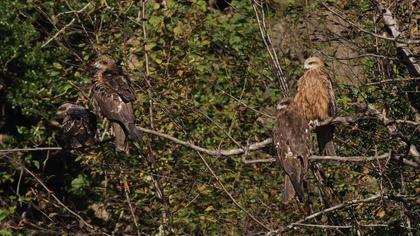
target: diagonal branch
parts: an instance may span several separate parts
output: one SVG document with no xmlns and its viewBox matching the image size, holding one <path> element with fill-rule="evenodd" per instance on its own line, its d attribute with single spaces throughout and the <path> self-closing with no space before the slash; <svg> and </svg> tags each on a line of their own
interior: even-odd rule
<svg viewBox="0 0 420 236">
<path fill-rule="evenodd" d="M 91 230 L 97 230 L 95 227 L 90 224 L 85 220 L 78 214 L 65 205 L 50 189 L 46 186 L 42 180 L 37 177 L 34 173 L 22 165 L 22 169 L 27 173 L 33 177 L 48 193 L 52 196 L 54 200 L 68 212 L 77 218 L 78 218 L 81 223 L 88 228 L 91 233 L 92 233 Z M 106 232 L 102 232 L 103 234 L 107 235 L 109 235 L 104 233 Z"/>
<path fill-rule="evenodd" d="M 420 76 L 420 66 L 418 62 L 415 57 L 416 55 L 411 52 L 407 45 L 407 42 L 403 42 L 395 41 L 395 45 L 398 51 L 398 54 L 409 70 L 410 74 L 415 77 L 416 76 Z M 399 30 L 399 26 L 397 20 L 393 16 L 392 12 L 383 5 L 383 4 L 376 0 L 372 0 L 373 3 L 375 3 L 378 9 L 382 14 L 383 19 L 386 27 L 391 35 L 395 38 L 399 38 L 402 34 Z M 419 40 L 415 43 L 420 44 Z"/>
<path fill-rule="evenodd" d="M 379 194 L 375 195 L 365 199 L 353 200 L 339 204 L 329 208 L 325 209 L 305 217 L 284 227 L 281 228 L 281 229 L 269 232 L 267 235 L 277 235 L 285 232 L 290 230 L 306 221 L 310 220 L 327 213 L 330 212 L 336 211 L 351 206 L 363 203 L 367 203 L 375 201 L 379 199 L 392 200 L 394 200 L 410 198 L 411 196 L 400 195 L 396 196 L 386 196 Z"/>
<path fill-rule="evenodd" d="M 252 7 L 253 7 L 258 26 L 260 31 L 261 37 L 263 41 L 267 51 L 270 56 L 273 68 L 273 73 L 280 83 L 281 89 L 283 93 L 283 97 L 289 97 L 290 93 L 288 85 L 286 81 L 286 77 L 285 77 L 279 62 L 275 48 L 273 47 L 271 37 L 267 30 L 263 6 L 263 3 L 256 0 L 251 0 Z"/>
<path fill-rule="evenodd" d="M 377 38 L 392 41 L 399 43 L 412 44 L 419 44 L 420 42 L 420 40 L 413 40 L 401 39 L 399 34 L 397 35 L 391 35 L 394 37 L 388 37 L 378 34 L 372 32 L 367 30 L 356 24 L 347 19 L 346 16 L 344 16 L 337 12 L 331 8 L 325 3 L 322 2 L 321 4 L 329 11 L 350 25 L 360 31 L 364 33 L 369 34 Z"/>
<path fill-rule="evenodd" d="M 69 27 L 74 23 L 76 19 L 74 17 L 71 21 L 62 28 L 53 36 L 49 39 L 43 44 L 42 43 L 41 48 L 45 47 L 46 46 L 53 40 L 59 36 L 61 34 Z"/>
<path fill-rule="evenodd" d="M 242 206 L 236 200 L 226 188 L 222 182 L 221 181 L 219 177 L 213 170 L 205 159 L 200 153 L 201 152 L 197 152 L 197 153 L 207 168 L 216 180 L 223 190 L 229 197 L 238 208 L 239 208 L 244 212 L 254 221 L 265 229 L 269 231 L 271 231 L 271 229 L 259 220 Z"/>
</svg>

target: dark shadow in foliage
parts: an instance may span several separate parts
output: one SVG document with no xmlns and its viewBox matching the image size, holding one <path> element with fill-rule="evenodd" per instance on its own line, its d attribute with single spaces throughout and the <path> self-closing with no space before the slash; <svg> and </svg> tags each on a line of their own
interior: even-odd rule
<svg viewBox="0 0 420 236">
<path fill-rule="evenodd" d="M 229 8 L 231 1 L 232 0 L 209 0 L 208 3 L 211 8 L 216 9 L 221 11 L 225 11 Z"/>
</svg>

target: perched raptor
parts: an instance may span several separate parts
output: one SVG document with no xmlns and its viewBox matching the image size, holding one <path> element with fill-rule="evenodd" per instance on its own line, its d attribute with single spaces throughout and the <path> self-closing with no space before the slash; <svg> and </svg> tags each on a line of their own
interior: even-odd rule
<svg viewBox="0 0 420 236">
<path fill-rule="evenodd" d="M 128 77 L 123 74 L 116 64 L 114 60 L 106 56 L 99 56 L 92 65 L 94 69 L 93 84 L 92 84 L 90 93 L 94 106 L 95 110 L 109 121 L 115 137 L 115 146 L 118 151 L 125 151 L 127 154 L 129 150 L 128 139 L 135 141 L 140 140 L 140 135 L 135 125 L 135 118 L 133 112 L 133 106 L 132 104 L 135 100 L 135 94 Z"/>
<path fill-rule="evenodd" d="M 273 140 L 277 153 L 276 160 L 283 168 L 286 174 L 284 180 L 284 197 L 283 202 L 288 203 L 296 194 L 298 198 L 302 203 L 304 200 L 304 181 L 308 168 L 308 158 L 311 152 L 311 141 L 310 128 L 305 118 L 298 112 L 297 107 L 294 101 L 289 101 L 289 104 L 279 106 L 276 116 L 273 132 Z"/>
<path fill-rule="evenodd" d="M 294 100 L 299 110 L 308 121 L 317 123 L 335 116 L 335 96 L 331 80 L 325 67 L 325 65 L 321 59 L 317 57 L 311 57 L 305 60 L 304 67 L 305 71 L 303 75 L 299 80 L 297 86 L 297 92 L 294 98 Z M 335 155 L 335 148 L 332 140 L 333 138 L 334 126 L 330 124 L 318 127 L 316 129 L 319 150 L 321 155 Z"/>
<path fill-rule="evenodd" d="M 68 103 L 65 103 L 58 108 L 57 114 L 63 119 L 61 128 L 62 127 L 64 138 L 64 148 L 71 148 L 75 149 L 79 148 L 93 145 L 95 143 L 96 125 L 96 116 L 89 110 L 81 106 Z"/>
</svg>

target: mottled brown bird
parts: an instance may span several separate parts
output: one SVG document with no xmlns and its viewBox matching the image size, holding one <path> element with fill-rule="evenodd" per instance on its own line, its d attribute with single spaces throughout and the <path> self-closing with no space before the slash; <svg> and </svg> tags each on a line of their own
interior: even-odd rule
<svg viewBox="0 0 420 236">
<path fill-rule="evenodd" d="M 95 137 L 97 124 L 96 121 L 96 116 L 89 110 L 81 106 L 68 103 L 65 103 L 59 107 L 57 113 L 63 120 L 61 126 L 63 132 L 64 140 L 64 148 L 71 148 L 75 149 L 90 146 L 95 143 Z"/>
<path fill-rule="evenodd" d="M 305 199 L 304 190 L 304 182 L 308 167 L 308 159 L 311 153 L 311 141 L 310 128 L 306 120 L 298 111 L 295 103 L 293 100 L 287 102 L 279 107 L 276 116 L 273 132 L 273 140 L 277 153 L 276 160 L 283 168 L 286 174 L 284 180 L 284 192 L 283 201 L 286 203 L 293 199 L 296 194 L 298 198 L 302 203 Z"/>
<path fill-rule="evenodd" d="M 305 71 L 303 75 L 299 80 L 297 86 L 297 93 L 294 98 L 294 100 L 299 110 L 308 121 L 317 123 L 335 116 L 335 97 L 332 82 L 323 62 L 319 57 L 311 57 L 305 60 L 304 67 Z M 316 128 L 317 137 L 319 150 L 321 155 L 335 155 L 335 148 L 332 139 L 333 139 L 334 127 L 332 124 L 321 126 Z"/>
<path fill-rule="evenodd" d="M 90 93 L 94 106 L 95 110 L 108 120 L 110 122 L 115 138 L 114 142 L 117 150 L 122 151 L 129 152 L 128 139 L 135 141 L 139 141 L 140 137 L 139 132 L 135 126 L 135 118 L 133 112 L 133 106 L 132 104 L 135 100 L 135 94 L 130 81 L 128 77 L 124 75 L 118 67 L 113 59 L 103 55 L 98 57 L 92 65 L 94 69 L 95 73 L 93 77 L 93 82 Z"/>
</svg>

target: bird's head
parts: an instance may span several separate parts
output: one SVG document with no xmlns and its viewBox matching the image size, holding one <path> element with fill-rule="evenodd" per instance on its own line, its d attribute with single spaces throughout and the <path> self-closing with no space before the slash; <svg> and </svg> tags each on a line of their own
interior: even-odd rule
<svg viewBox="0 0 420 236">
<path fill-rule="evenodd" d="M 109 57 L 104 55 L 101 55 L 97 57 L 92 64 L 92 69 L 93 67 L 94 71 L 107 71 L 114 70 L 118 67 L 117 66 L 115 62 L 112 58 Z"/>
<path fill-rule="evenodd" d="M 304 63 L 304 69 L 306 70 L 320 68 L 325 66 L 324 62 L 319 58 L 317 57 L 310 57 L 306 59 Z"/>
<path fill-rule="evenodd" d="M 287 108 L 293 101 L 294 100 L 290 97 L 286 97 L 282 99 L 282 101 L 281 99 L 277 105 L 277 110 L 281 110 Z"/>
</svg>

